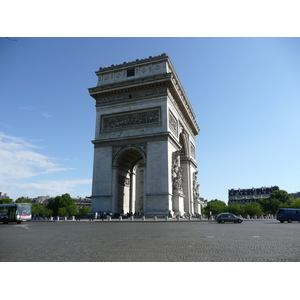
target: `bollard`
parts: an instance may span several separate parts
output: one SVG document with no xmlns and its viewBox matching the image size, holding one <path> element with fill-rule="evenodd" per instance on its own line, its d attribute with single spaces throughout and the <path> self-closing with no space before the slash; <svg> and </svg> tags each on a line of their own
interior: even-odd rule
<svg viewBox="0 0 300 300">
<path fill-rule="evenodd" d="M 200 214 L 199 218 L 200 222 L 202 220 L 202 216 Z"/>
<path fill-rule="evenodd" d="M 67 221 L 67 217 L 64 217 L 64 221 Z"/>
<path fill-rule="evenodd" d="M 157 216 L 154 216 L 154 221 L 157 221 Z"/>
<path fill-rule="evenodd" d="M 72 220 L 75 221 L 75 216 L 72 216 Z"/>
<path fill-rule="evenodd" d="M 142 216 L 142 221 L 145 221 L 145 216 Z"/>
<path fill-rule="evenodd" d="M 51 216 L 50 219 L 50 221 L 53 221 L 53 216 Z"/>
<path fill-rule="evenodd" d="M 189 215 L 188 218 L 189 222 L 191 219 L 191 217 Z"/>
<path fill-rule="evenodd" d="M 107 220 L 110 221 L 111 221 L 111 216 L 109 215 L 107 215 Z"/>
<path fill-rule="evenodd" d="M 130 220 L 133 221 L 134 219 L 134 217 L 132 216 L 130 216 Z"/>
<path fill-rule="evenodd" d="M 122 216 L 119 216 L 119 221 L 122 221 Z"/>
<path fill-rule="evenodd" d="M 180 221 L 180 216 L 178 214 L 176 217 L 177 221 Z"/>
<path fill-rule="evenodd" d="M 58 215 L 57 218 L 58 222 L 60 219 Z"/>
<path fill-rule="evenodd" d="M 169 220 L 168 216 L 165 216 L 165 221 L 168 221 Z"/>
</svg>

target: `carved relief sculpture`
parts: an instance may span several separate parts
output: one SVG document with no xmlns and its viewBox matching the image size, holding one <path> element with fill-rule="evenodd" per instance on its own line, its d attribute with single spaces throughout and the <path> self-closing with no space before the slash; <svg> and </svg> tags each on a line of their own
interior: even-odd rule
<svg viewBox="0 0 300 300">
<path fill-rule="evenodd" d="M 173 190 L 176 190 L 181 193 L 183 192 L 182 187 L 182 169 L 180 166 L 180 151 L 175 151 L 177 152 L 173 152 L 172 157 L 172 174 Z"/>
<path fill-rule="evenodd" d="M 193 197 L 194 201 L 198 201 L 200 197 L 199 190 L 200 185 L 199 184 L 197 180 L 197 177 L 198 171 L 197 171 L 193 173 Z"/>
<path fill-rule="evenodd" d="M 110 130 L 135 126 L 143 124 L 145 125 L 152 124 L 159 124 L 160 119 L 159 116 L 159 110 L 157 109 L 155 110 L 149 111 L 123 115 L 113 116 L 112 117 L 108 116 L 103 116 L 102 121 L 102 131 Z"/>
</svg>

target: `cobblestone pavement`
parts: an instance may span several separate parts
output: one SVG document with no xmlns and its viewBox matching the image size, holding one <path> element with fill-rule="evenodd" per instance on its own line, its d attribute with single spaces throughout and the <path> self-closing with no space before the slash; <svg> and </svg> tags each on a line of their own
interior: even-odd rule
<svg viewBox="0 0 300 300">
<path fill-rule="evenodd" d="M 282 224 L 275 220 L 261 220 L 245 221 L 241 224 L 219 224 L 214 221 L 165 221 L 113 220 L 90 222 L 86 221 L 26 222 L 18 225 L 14 223 L 6 225 L 0 223 L 0 262 L 7 262 L 157 262 L 296 262 L 300 261 L 300 224 L 296 222 Z"/>
</svg>

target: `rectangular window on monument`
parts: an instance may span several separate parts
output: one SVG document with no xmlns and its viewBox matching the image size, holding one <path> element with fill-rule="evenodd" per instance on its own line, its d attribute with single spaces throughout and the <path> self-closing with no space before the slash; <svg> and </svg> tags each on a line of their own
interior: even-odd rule
<svg viewBox="0 0 300 300">
<path fill-rule="evenodd" d="M 127 77 L 131 77 L 135 75 L 135 69 L 131 69 L 127 70 Z"/>
</svg>

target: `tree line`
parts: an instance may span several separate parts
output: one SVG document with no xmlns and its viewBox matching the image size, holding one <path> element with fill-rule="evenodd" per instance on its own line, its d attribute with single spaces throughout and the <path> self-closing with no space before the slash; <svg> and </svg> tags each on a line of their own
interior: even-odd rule
<svg viewBox="0 0 300 300">
<path fill-rule="evenodd" d="M 207 214 L 217 215 L 224 212 L 228 212 L 245 217 L 248 215 L 251 217 L 265 215 L 275 215 L 279 208 L 296 208 L 300 209 L 300 198 L 292 199 L 287 191 L 281 190 L 276 190 L 271 193 L 269 198 L 265 199 L 258 199 L 258 201 L 254 203 L 244 203 L 246 204 L 235 203 L 227 205 L 224 201 L 216 199 L 209 201 L 208 202 L 206 207 L 201 209 L 203 214 Z M 32 203 L 32 215 L 41 216 L 61 216 L 59 217 L 78 215 L 85 216 L 90 212 L 90 208 L 86 207 L 78 208 L 74 201 L 69 194 L 64 194 L 62 195 L 51 198 L 46 206 L 41 204 L 34 203 L 27 197 L 20 197 L 14 201 L 9 198 L 0 199 L 0 204 L 11 203 Z"/>
<path fill-rule="evenodd" d="M 62 195 L 51 198 L 46 206 L 42 204 L 33 203 L 31 199 L 27 197 L 20 197 L 17 199 L 15 201 L 9 198 L 0 199 L 0 204 L 21 203 L 32 203 L 32 215 L 39 216 L 61 216 L 59 217 L 78 215 L 85 216 L 90 212 L 90 208 L 86 207 L 78 208 L 75 202 L 68 193 Z"/>
<path fill-rule="evenodd" d="M 258 201 L 253 203 L 247 203 L 243 204 L 237 203 L 233 203 L 228 205 L 223 201 L 217 199 L 209 201 L 208 202 L 206 207 L 202 209 L 202 214 L 207 214 L 212 213 L 212 215 L 217 215 L 221 213 L 227 212 L 246 217 L 249 215 L 251 217 L 256 216 L 269 215 L 275 215 L 279 208 L 296 208 L 300 209 L 300 198 L 291 199 L 289 193 L 283 190 L 276 190 L 271 193 L 269 198 L 265 199 L 258 199 Z"/>
</svg>

